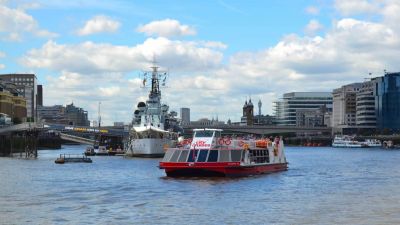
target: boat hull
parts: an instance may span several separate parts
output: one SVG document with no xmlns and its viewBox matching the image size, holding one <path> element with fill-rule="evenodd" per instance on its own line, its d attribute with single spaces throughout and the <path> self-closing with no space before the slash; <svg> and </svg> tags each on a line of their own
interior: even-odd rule
<svg viewBox="0 0 400 225">
<path fill-rule="evenodd" d="M 160 162 L 160 168 L 165 170 L 167 176 L 174 177 L 207 177 L 211 176 L 228 177 L 235 177 L 248 176 L 275 172 L 284 171 L 288 169 L 287 163 L 263 164 L 240 165 L 240 162 L 214 163 L 184 163 L 164 162 Z"/>
<path fill-rule="evenodd" d="M 160 158 L 164 156 L 165 152 L 164 148 L 172 146 L 173 142 L 171 139 L 152 139 L 148 138 L 150 139 L 138 139 L 132 140 L 131 144 L 127 150 L 125 154 L 126 156 L 137 157 L 139 157 Z"/>
</svg>

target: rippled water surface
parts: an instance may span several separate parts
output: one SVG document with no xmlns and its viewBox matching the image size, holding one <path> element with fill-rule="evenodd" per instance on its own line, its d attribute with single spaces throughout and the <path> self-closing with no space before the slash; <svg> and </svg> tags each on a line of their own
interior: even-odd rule
<svg viewBox="0 0 400 225">
<path fill-rule="evenodd" d="M 157 169 L 159 159 L 150 159 L 96 156 L 91 164 L 70 164 L 60 165 L 53 163 L 59 153 L 80 153 L 84 151 L 85 146 L 65 146 L 62 150 L 39 152 L 39 158 L 35 160 L 0 158 L 0 224 L 185 224 L 400 224 L 400 151 L 388 151 L 376 149 L 286 148 L 286 154 L 289 164 L 289 171 L 272 174 L 232 179 L 222 178 L 210 178 L 174 179 L 165 177 L 164 171 Z"/>
</svg>

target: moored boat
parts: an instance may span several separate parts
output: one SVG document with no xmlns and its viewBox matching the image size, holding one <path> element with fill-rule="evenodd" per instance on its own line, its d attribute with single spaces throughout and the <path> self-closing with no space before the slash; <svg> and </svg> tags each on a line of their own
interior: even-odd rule
<svg viewBox="0 0 400 225">
<path fill-rule="evenodd" d="M 333 141 L 332 143 L 332 147 L 345 148 L 355 148 L 368 147 L 362 144 L 364 143 L 354 140 L 354 137 L 349 136 L 345 135 L 341 136 L 336 135 L 338 136 L 335 136 Z"/>
<path fill-rule="evenodd" d="M 151 88 L 147 102 L 139 102 L 135 111 L 131 126 L 130 132 L 124 147 L 126 156 L 141 157 L 163 157 L 165 152 L 163 148 L 175 146 L 179 134 L 176 133 L 178 126 L 176 117 L 176 112 L 169 112 L 169 106 L 161 103 L 161 99 L 160 80 L 164 86 L 167 76 L 167 72 L 163 72 L 159 71 L 157 66 L 152 66 L 152 71 L 144 72 L 143 86 L 145 87 L 148 79 L 151 79 Z"/>
<path fill-rule="evenodd" d="M 92 163 L 92 160 L 88 157 L 84 155 L 74 154 L 60 154 L 59 159 L 58 157 L 55 161 L 56 164 L 73 163 Z"/>
<path fill-rule="evenodd" d="M 159 168 L 165 170 L 167 176 L 246 176 L 287 170 L 288 166 L 284 152 L 284 144 L 282 138 L 277 138 L 273 141 L 267 139 L 253 140 L 246 140 L 237 138 L 221 137 L 222 129 L 194 129 L 193 141 L 179 148 L 168 148 L 163 159 L 159 164 Z"/>
<path fill-rule="evenodd" d="M 335 136 L 333 141 L 332 143 L 332 147 L 349 148 L 359 148 L 378 147 L 382 147 L 382 142 L 376 139 L 367 139 L 364 141 L 356 141 L 354 137 L 345 135 L 341 136 L 337 136 L 339 135 Z"/>
<path fill-rule="evenodd" d="M 84 154 L 86 156 L 95 156 L 96 154 L 95 150 L 94 150 L 93 146 L 88 146 L 85 151 Z"/>
</svg>

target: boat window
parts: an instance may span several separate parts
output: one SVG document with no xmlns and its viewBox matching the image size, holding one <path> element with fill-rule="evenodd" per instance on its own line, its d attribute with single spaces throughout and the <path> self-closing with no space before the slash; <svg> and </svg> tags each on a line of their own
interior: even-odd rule
<svg viewBox="0 0 400 225">
<path fill-rule="evenodd" d="M 221 162 L 229 162 L 230 160 L 230 151 L 228 150 L 221 150 L 220 152 L 220 156 L 218 161 Z"/>
<path fill-rule="evenodd" d="M 242 151 L 243 150 L 234 150 L 230 151 L 231 153 L 231 157 L 232 161 L 238 162 L 236 161 L 241 161 Z"/>
<path fill-rule="evenodd" d="M 190 150 L 189 155 L 187 162 L 194 162 L 197 157 L 198 151 L 199 150 Z"/>
<path fill-rule="evenodd" d="M 179 157 L 178 162 L 186 162 L 189 151 L 187 150 L 183 150 Z"/>
<path fill-rule="evenodd" d="M 170 160 L 168 161 L 173 162 L 177 162 L 177 160 L 181 152 L 181 150 L 176 150 L 173 154 Z"/>
<path fill-rule="evenodd" d="M 166 152 L 162 161 L 164 162 L 168 162 L 175 150 L 171 150 L 173 149 L 169 150 Z"/>
<path fill-rule="evenodd" d="M 210 150 L 210 151 L 207 162 L 217 162 L 218 160 L 218 150 Z"/>
<path fill-rule="evenodd" d="M 213 135 L 213 131 L 205 130 L 203 131 L 196 131 L 195 133 L 195 137 L 212 137 Z"/>
<path fill-rule="evenodd" d="M 205 162 L 207 158 L 208 152 L 208 150 L 201 150 L 198 157 L 197 162 Z"/>
</svg>

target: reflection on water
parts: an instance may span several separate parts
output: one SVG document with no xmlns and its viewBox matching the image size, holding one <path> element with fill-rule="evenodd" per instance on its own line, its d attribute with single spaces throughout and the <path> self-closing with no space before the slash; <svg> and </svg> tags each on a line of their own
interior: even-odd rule
<svg viewBox="0 0 400 225">
<path fill-rule="evenodd" d="M 388 151 L 377 149 L 288 148 L 287 157 L 290 163 L 288 171 L 272 174 L 239 178 L 169 178 L 157 167 L 159 159 L 151 159 L 112 157 L 92 157 L 93 164 L 70 164 L 60 165 L 53 163 L 59 153 L 79 153 L 84 151 L 85 146 L 65 146 L 61 151 L 40 151 L 38 160 L 28 160 L 0 158 L 0 224 L 140 224 L 144 223 L 167 224 L 331 224 L 400 224 L 400 165 L 398 161 L 400 157 L 400 151 Z"/>
</svg>

